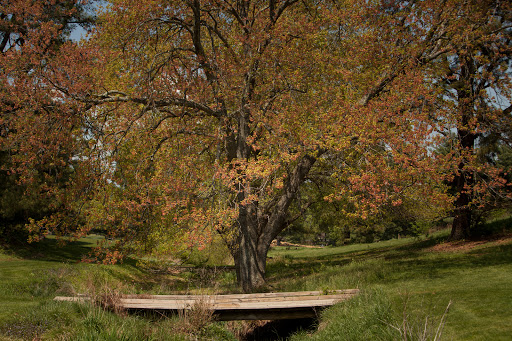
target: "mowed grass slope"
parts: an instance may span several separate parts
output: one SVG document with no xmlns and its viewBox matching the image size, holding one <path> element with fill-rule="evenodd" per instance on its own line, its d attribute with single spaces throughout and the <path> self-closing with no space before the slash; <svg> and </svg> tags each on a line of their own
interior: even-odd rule
<svg viewBox="0 0 512 341">
<path fill-rule="evenodd" d="M 319 249 L 287 248 L 273 248 L 270 280 L 279 284 L 279 290 L 301 290 L 347 288 L 361 288 L 363 293 L 357 299 L 350 302 L 338 304 L 323 315 L 320 331 L 308 336 L 319 340 L 336 339 L 345 340 L 388 339 L 392 340 L 406 334 L 415 339 L 434 339 L 437 332 L 442 333 L 442 339 L 453 340 L 510 340 L 512 333 L 512 237 L 484 241 L 452 244 L 442 242 L 447 236 L 447 231 L 430 239 L 424 240 L 404 239 L 366 245 Z M 444 315 L 445 323 L 441 323 Z"/>
<path fill-rule="evenodd" d="M 509 340 L 512 332 L 512 238 L 504 229 L 501 237 L 474 242 L 456 244 L 444 243 L 449 231 L 443 231 L 428 238 L 409 238 L 376 243 L 321 248 L 289 247 L 274 247 L 269 254 L 268 281 L 274 291 L 329 290 L 349 288 L 361 288 L 361 294 L 351 301 L 339 303 L 321 314 L 318 329 L 299 332 L 293 336 L 292 340 L 395 340 L 399 339 L 418 340 Z M 155 273 L 139 266 L 132 260 L 113 266 L 81 263 L 80 259 L 99 240 L 100 236 L 92 236 L 58 249 L 53 239 L 24 250 L 0 251 L 0 340 L 31 340 L 35 338 L 46 340 L 234 340 L 247 327 L 239 323 L 213 322 L 185 316 L 171 318 L 117 314 L 89 304 L 53 302 L 54 296 L 84 293 L 100 298 L 121 294 L 162 294 L 180 292 L 232 292 L 234 287 L 234 273 L 224 271 L 210 272 Z"/>
</svg>

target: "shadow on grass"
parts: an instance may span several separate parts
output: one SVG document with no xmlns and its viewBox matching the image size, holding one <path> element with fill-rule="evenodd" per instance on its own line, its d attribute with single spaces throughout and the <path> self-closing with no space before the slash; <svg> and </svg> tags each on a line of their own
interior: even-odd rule
<svg viewBox="0 0 512 341">
<path fill-rule="evenodd" d="M 20 258 L 46 261 L 65 262 L 78 262 L 91 251 L 90 243 L 82 241 L 71 241 L 64 244 L 59 243 L 56 239 L 44 239 L 42 241 L 21 246 L 7 248 L 6 251 Z"/>
<path fill-rule="evenodd" d="M 339 266 L 341 267 L 349 264 L 352 260 L 348 258 L 343 258 L 329 261 L 321 260 L 314 260 L 310 259 L 304 260 L 295 260 L 271 262 L 267 266 L 267 277 L 279 280 L 296 276 L 307 276 L 321 271 L 327 266 L 331 267 L 335 266 Z"/>
<path fill-rule="evenodd" d="M 314 274 L 318 276 L 331 276 L 336 273 L 348 277 L 356 277 L 361 280 L 360 284 L 388 284 L 410 279 L 433 279 L 446 277 L 452 274 L 474 269 L 512 264 L 512 244 L 493 244 L 485 245 L 463 252 L 436 252 L 427 250 L 444 241 L 447 237 L 437 237 L 402 245 L 348 253 L 341 253 L 315 259 L 307 258 L 287 258 L 269 263 L 268 274 L 272 282 L 279 282 L 291 278 L 298 278 Z"/>
<path fill-rule="evenodd" d="M 41 241 L 19 246 L 6 247 L 5 250 L 9 253 L 21 258 L 33 260 L 37 260 L 53 262 L 63 262 L 67 263 L 80 262 L 89 255 L 93 248 L 97 246 L 99 241 L 104 240 L 103 236 L 97 235 L 93 235 L 77 240 L 59 240 L 52 236 Z M 136 266 L 137 260 L 127 257 L 122 260 L 123 264 L 130 266 Z"/>
<path fill-rule="evenodd" d="M 438 237 L 420 241 L 416 241 L 402 245 L 390 245 L 379 248 L 373 248 L 366 250 L 362 249 L 345 251 L 341 247 L 339 252 L 328 255 L 324 255 L 313 258 L 308 256 L 300 257 L 279 257 L 267 263 L 267 274 L 274 280 L 284 279 L 296 276 L 300 277 L 322 272 L 327 267 L 340 267 L 340 271 L 345 266 L 355 262 L 374 260 L 412 259 L 420 257 L 422 249 L 435 245 L 446 237 Z"/>
</svg>

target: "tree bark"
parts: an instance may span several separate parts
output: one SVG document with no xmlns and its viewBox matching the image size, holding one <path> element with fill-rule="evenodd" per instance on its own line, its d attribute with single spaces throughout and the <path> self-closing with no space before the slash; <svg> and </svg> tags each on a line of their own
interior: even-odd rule
<svg viewBox="0 0 512 341">
<path fill-rule="evenodd" d="M 299 161 L 290 174 L 281 194 L 265 206 L 261 206 L 256 202 L 240 206 L 237 222 L 239 231 L 235 248 L 231 250 L 234 258 L 238 283 L 246 293 L 262 290 L 266 285 L 265 277 L 266 273 L 266 258 L 272 241 L 286 226 L 287 215 L 289 207 L 295 198 L 300 186 L 306 178 L 310 170 L 316 161 L 317 156 L 305 155 Z"/>
<path fill-rule="evenodd" d="M 267 255 L 270 245 L 264 245 L 258 235 L 255 226 L 246 226 L 244 229 L 246 233 L 242 233 L 240 237 L 238 248 L 235 258 L 235 265 L 238 282 L 244 292 L 248 293 L 262 290 L 266 285 L 265 277 L 266 269 L 266 261 Z"/>
<path fill-rule="evenodd" d="M 461 240 L 466 239 L 470 236 L 471 216 L 471 210 L 469 206 L 471 200 L 470 195 L 465 188 L 466 185 L 470 185 L 471 178 L 466 178 L 462 172 L 461 174 L 457 175 L 455 179 L 455 186 L 456 190 L 459 195 L 455 203 L 454 218 L 451 231 L 450 240 Z"/>
<path fill-rule="evenodd" d="M 472 196 L 471 191 L 474 184 L 473 174 L 465 172 L 465 163 L 463 160 L 459 165 L 459 170 L 453 181 L 453 187 L 458 196 L 455 202 L 454 213 L 454 219 L 452 225 L 450 240 L 460 240 L 467 239 L 470 235 L 470 230 L 472 219 L 472 214 L 470 206 Z M 468 133 L 461 139 L 461 144 L 463 148 L 473 149 L 474 142 L 476 138 L 474 134 Z"/>
<path fill-rule="evenodd" d="M 457 99 L 459 107 L 459 116 L 457 124 L 457 136 L 459 144 L 459 149 L 462 155 L 462 159 L 458 166 L 458 171 L 454 178 L 452 185 L 455 191 L 458 195 L 455 202 L 454 217 L 450 239 L 453 240 L 460 240 L 468 238 L 470 233 L 471 219 L 471 209 L 469 206 L 472 199 L 472 190 L 474 183 L 473 173 L 466 171 L 467 161 L 465 153 L 473 153 L 476 139 L 476 135 L 471 122 L 475 115 L 474 108 L 473 88 L 475 71 L 472 59 L 468 57 L 461 58 L 460 73 L 460 78 L 458 84 L 454 86 L 457 93 Z"/>
<path fill-rule="evenodd" d="M 458 240 L 463 240 L 468 238 L 470 233 L 471 217 L 471 210 L 467 208 L 462 208 L 456 212 L 452 226 L 451 234 L 449 239 L 455 241 Z"/>
</svg>

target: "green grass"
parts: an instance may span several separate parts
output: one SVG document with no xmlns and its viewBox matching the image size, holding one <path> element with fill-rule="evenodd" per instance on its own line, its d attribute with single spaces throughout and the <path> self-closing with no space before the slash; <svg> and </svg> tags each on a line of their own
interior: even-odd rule
<svg viewBox="0 0 512 341">
<path fill-rule="evenodd" d="M 108 266 L 78 262 L 96 243 L 98 236 L 91 236 L 58 248 L 55 240 L 50 239 L 23 249 L 0 250 L 0 340 L 31 340 L 36 338 L 46 340 L 182 340 L 189 339 L 188 333 L 177 329 L 181 322 L 176 319 L 159 319 L 136 316 L 121 316 L 92 305 L 52 301 L 55 296 L 60 295 L 88 294 L 99 298 L 105 295 L 114 295 L 126 293 L 170 293 L 172 289 L 176 289 L 175 280 L 172 276 L 154 275 L 138 268 L 135 261 L 129 260 L 123 264 Z M 200 333 L 207 334 L 209 329 L 205 328 Z"/>
<path fill-rule="evenodd" d="M 340 303 L 322 313 L 318 330 L 299 332 L 291 340 L 391 340 L 404 339 L 415 340 L 432 339 L 442 330 L 442 340 L 509 340 L 512 332 L 512 242 L 487 240 L 464 249 L 437 250 L 448 236 L 448 231 L 442 231 L 427 238 L 408 238 L 374 243 L 322 248 L 274 247 L 269 254 L 268 269 L 268 283 L 277 291 L 324 290 L 351 288 L 361 288 L 361 294 L 352 300 Z M 234 274 L 230 272 L 184 272 L 178 275 L 153 273 L 133 260 L 111 266 L 81 263 L 80 259 L 100 240 L 100 236 L 91 236 L 60 248 L 50 239 L 27 248 L 14 250 L 0 250 L 0 340 L 24 340 L 38 338 L 45 340 L 235 340 L 235 331 L 243 328 L 237 323 L 209 322 L 185 322 L 178 317 L 170 318 L 116 314 L 89 304 L 54 302 L 53 296 L 85 293 L 98 297 L 125 293 L 228 292 L 234 289 Z M 501 234 L 511 229 L 501 221 L 490 224 L 485 228 Z M 448 314 L 444 313 L 450 301 L 451 305 Z"/>
<path fill-rule="evenodd" d="M 425 325 L 432 330 L 437 328 L 448 304 L 452 302 L 443 331 L 443 338 L 457 340 L 509 340 L 512 332 L 512 243 L 485 243 L 470 250 L 447 252 L 433 252 L 430 247 L 442 241 L 442 234 L 426 240 L 405 239 L 367 245 L 321 249 L 280 248 L 272 250 L 273 257 L 269 277 L 278 284 L 279 290 L 321 290 L 356 287 L 362 289 L 362 296 L 353 301 L 341 304 L 327 311 L 323 318 L 326 328 L 313 335 L 319 339 L 339 340 L 400 339 L 400 333 L 391 326 L 412 325 L 412 329 L 421 330 Z M 380 337 L 364 334 L 358 338 L 351 336 L 350 330 L 369 323 L 367 319 L 373 321 L 373 326 L 379 326 Z M 368 333 L 373 333 L 372 328 L 363 328 Z M 432 337 L 436 332 L 429 332 Z"/>
</svg>

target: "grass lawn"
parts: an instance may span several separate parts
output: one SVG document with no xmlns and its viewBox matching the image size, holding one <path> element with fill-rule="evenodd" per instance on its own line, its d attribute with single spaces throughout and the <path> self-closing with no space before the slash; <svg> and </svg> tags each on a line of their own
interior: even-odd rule
<svg viewBox="0 0 512 341">
<path fill-rule="evenodd" d="M 325 290 L 349 288 L 361 288 L 361 294 L 350 301 L 340 303 L 322 313 L 317 329 L 300 332 L 292 336 L 291 340 L 388 340 L 407 339 L 414 340 L 433 339 L 442 332 L 442 340 L 509 340 L 512 333 L 512 236 L 458 244 L 445 243 L 448 231 L 443 231 L 426 239 L 406 238 L 375 243 L 323 248 L 288 247 L 274 247 L 269 254 L 268 269 L 268 281 L 275 291 Z M 35 338 L 46 340 L 232 340 L 251 324 L 236 322 L 216 322 L 196 320 L 191 315 L 171 318 L 115 314 L 89 304 L 54 302 L 53 296 L 85 293 L 97 297 L 127 293 L 161 294 L 179 292 L 231 292 L 234 287 L 234 273 L 225 271 L 209 272 L 155 273 L 131 260 L 119 265 L 110 266 L 81 263 L 80 259 L 101 237 L 91 236 L 58 249 L 54 240 L 48 240 L 24 250 L 0 250 L 0 340 L 31 340 Z"/>
<path fill-rule="evenodd" d="M 370 322 L 383 324 L 379 330 L 383 337 L 385 328 L 397 332 L 393 326 L 403 331 L 408 329 L 411 334 L 422 334 L 426 326 L 430 335 L 434 337 L 447 306 L 451 302 L 442 334 L 444 340 L 509 340 L 512 333 L 512 256 L 512 237 L 492 241 L 454 244 L 442 243 L 446 236 L 446 232 L 427 240 L 402 239 L 367 245 L 356 245 L 347 247 L 316 249 L 294 248 L 274 248 L 271 253 L 270 280 L 279 284 L 279 290 L 302 290 L 346 288 L 361 288 L 363 293 L 358 299 L 363 305 L 354 309 L 355 302 L 342 303 L 326 312 L 323 321 L 326 327 L 313 335 L 319 339 L 368 339 L 363 329 L 362 336 L 347 336 L 348 331 L 360 320 L 379 312 Z M 398 335 L 391 333 L 383 339 L 394 339 Z M 345 311 L 344 306 L 352 307 L 352 311 Z M 354 313 L 361 316 L 354 317 Z"/>
</svg>

